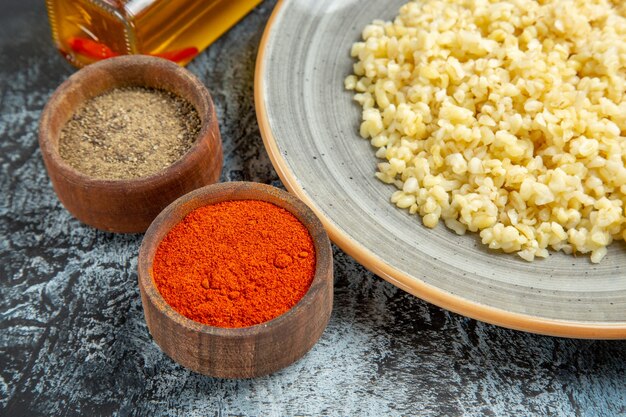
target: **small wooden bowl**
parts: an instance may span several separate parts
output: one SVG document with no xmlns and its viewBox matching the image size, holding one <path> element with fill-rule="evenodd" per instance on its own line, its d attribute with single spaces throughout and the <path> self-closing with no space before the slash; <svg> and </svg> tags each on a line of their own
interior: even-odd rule
<svg viewBox="0 0 626 417">
<path fill-rule="evenodd" d="M 54 93 L 45 107 L 40 120 L 39 141 L 44 161 L 56 194 L 67 210 L 84 223 L 106 231 L 126 233 L 145 231 L 155 217 L 171 202 L 187 192 L 217 181 L 221 173 L 223 157 L 218 122 L 210 95 L 202 83 L 188 71 L 165 59 L 138 55 L 131 55 L 104 60 L 81 69 L 66 80 Z M 179 160 L 165 169 L 150 176 L 125 180 L 107 180 L 93 178 L 74 169 L 59 155 L 58 144 L 61 132 L 65 124 L 85 101 L 112 89 L 132 86 L 137 86 L 163 89 L 176 94 L 190 102 L 197 109 L 201 122 L 201 128 L 196 141 L 188 152 Z"/>
<path fill-rule="evenodd" d="M 287 366 L 303 356 L 312 347 L 322 334 L 329 320 L 332 309 L 333 291 L 333 257 L 329 239 L 320 221 L 304 203 L 289 193 L 268 185 L 246 182 L 231 182 L 208 186 L 185 195 L 171 204 L 159 215 L 148 229 L 141 246 L 138 262 L 138 278 L 144 312 L 149 331 L 160 348 L 175 361 L 196 372 L 216 377 L 231 378 L 248 378 L 269 374 Z M 304 296 L 292 309 L 280 316 L 265 323 L 243 328 L 222 328 L 205 325 L 188 319 L 171 308 L 161 296 L 152 278 L 152 263 L 157 248 L 166 234 L 190 212 L 199 207 L 232 200 L 260 200 L 272 203 L 289 211 L 304 224 L 312 237 L 316 253 L 316 272 L 310 288 Z"/>
</svg>

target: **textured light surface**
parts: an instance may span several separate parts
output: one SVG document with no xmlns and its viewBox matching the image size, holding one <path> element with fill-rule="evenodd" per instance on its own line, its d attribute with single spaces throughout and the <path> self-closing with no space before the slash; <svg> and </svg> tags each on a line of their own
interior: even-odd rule
<svg viewBox="0 0 626 417">
<path fill-rule="evenodd" d="M 73 71 L 52 48 L 42 1 L 3 1 L 0 17 L 0 415 L 5 416 L 265 416 L 326 415 L 335 416 L 538 415 L 625 416 L 626 342 L 582 341 L 537 336 L 498 328 L 452 314 L 416 299 L 367 272 L 341 251 L 335 250 L 335 306 L 329 326 L 317 345 L 301 361 L 274 375 L 256 380 L 236 381 L 217 380 L 191 373 L 168 359 L 152 341 L 144 321 L 137 284 L 136 259 L 141 237 L 106 234 L 82 225 L 63 209 L 53 192 L 43 166 L 36 138 L 38 116 L 50 93 Z M 251 94 L 255 54 L 261 33 L 274 3 L 268 0 L 189 66 L 211 88 L 221 122 L 226 157 L 222 180 L 250 180 L 279 184 L 265 152 L 256 125 Z"/>
</svg>

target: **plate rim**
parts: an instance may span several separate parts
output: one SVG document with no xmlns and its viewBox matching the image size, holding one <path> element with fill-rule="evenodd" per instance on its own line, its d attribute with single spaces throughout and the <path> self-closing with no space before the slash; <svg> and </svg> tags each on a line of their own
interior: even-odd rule
<svg viewBox="0 0 626 417">
<path fill-rule="evenodd" d="M 365 268 L 399 288 L 425 301 L 460 315 L 506 328 L 544 335 L 561 337 L 591 339 L 626 339 L 626 322 L 609 323 L 601 322 L 587 322 L 553 319 L 509 311 L 479 303 L 451 293 L 409 275 L 386 263 L 337 227 L 331 219 L 326 217 L 323 212 L 307 194 L 301 186 L 281 153 L 271 130 L 264 95 L 265 60 L 268 43 L 277 17 L 290 0 L 278 0 L 265 28 L 259 45 L 256 59 L 254 81 L 254 98 L 257 121 L 263 142 L 273 166 L 285 187 L 303 201 L 316 215 L 321 221 L 333 242 Z"/>
</svg>

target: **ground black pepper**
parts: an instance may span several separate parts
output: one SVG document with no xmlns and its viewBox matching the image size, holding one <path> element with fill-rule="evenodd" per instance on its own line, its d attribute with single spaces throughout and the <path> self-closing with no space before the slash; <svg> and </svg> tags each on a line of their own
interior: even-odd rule
<svg viewBox="0 0 626 417">
<path fill-rule="evenodd" d="M 139 87 L 114 89 L 87 101 L 70 119 L 63 128 L 59 142 L 59 153 L 68 164 L 91 177 L 105 179 L 129 179 L 148 176 L 166 168 L 182 157 L 189 149 L 194 142 L 200 129 L 200 119 L 196 110 L 189 102 L 174 94 L 166 91 Z"/>
</svg>

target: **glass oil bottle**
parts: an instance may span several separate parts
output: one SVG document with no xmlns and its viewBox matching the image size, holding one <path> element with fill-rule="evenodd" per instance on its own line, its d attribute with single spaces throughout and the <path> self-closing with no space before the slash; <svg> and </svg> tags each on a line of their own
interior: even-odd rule
<svg viewBox="0 0 626 417">
<path fill-rule="evenodd" d="M 125 54 L 144 54 L 157 56 L 169 59 L 181 65 L 185 65 L 258 4 L 262 0 L 46 0 L 53 40 L 57 48 L 68 61 L 77 67 L 81 67 L 102 59 Z"/>
</svg>

